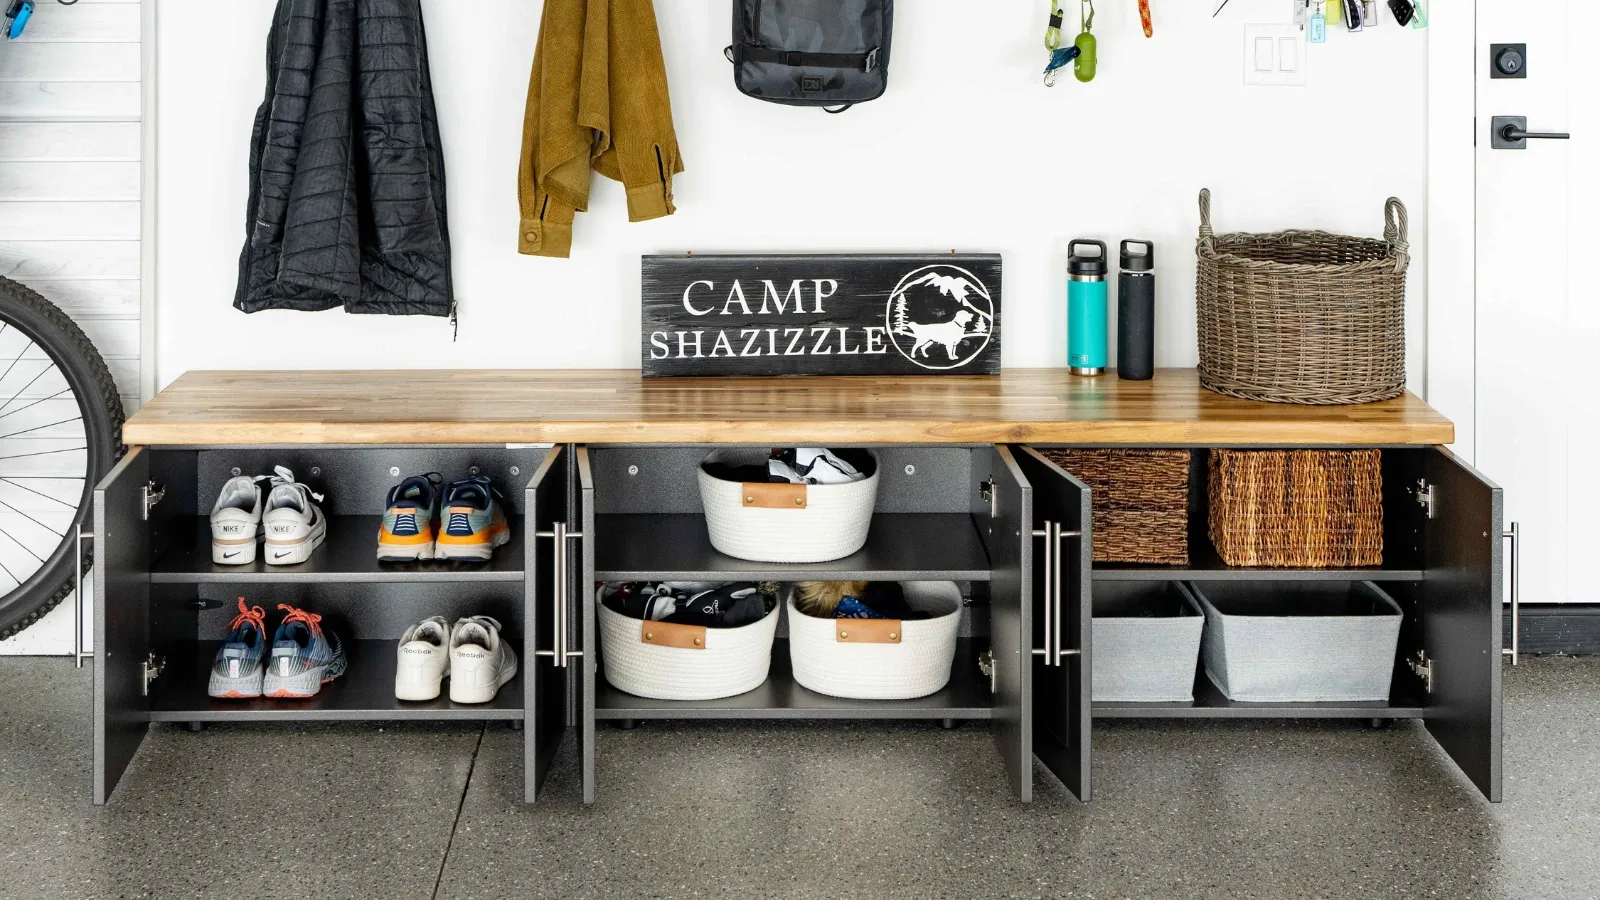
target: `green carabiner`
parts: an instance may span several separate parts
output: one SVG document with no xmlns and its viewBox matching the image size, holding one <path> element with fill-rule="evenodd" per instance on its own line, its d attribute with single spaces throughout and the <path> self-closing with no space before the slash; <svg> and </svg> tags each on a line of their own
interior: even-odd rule
<svg viewBox="0 0 1600 900">
<path fill-rule="evenodd" d="M 1097 40 L 1091 33 L 1094 17 L 1094 9 L 1093 0 L 1081 0 L 1080 12 L 1082 25 L 1082 30 L 1073 43 L 1080 52 L 1074 63 L 1074 74 L 1078 81 L 1085 83 L 1092 81 L 1095 77 L 1097 65 Z"/>
</svg>

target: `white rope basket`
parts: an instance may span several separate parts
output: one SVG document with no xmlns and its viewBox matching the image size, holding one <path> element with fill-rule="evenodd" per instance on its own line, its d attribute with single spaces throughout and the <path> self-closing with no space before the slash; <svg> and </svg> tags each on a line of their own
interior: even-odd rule
<svg viewBox="0 0 1600 900">
<path fill-rule="evenodd" d="M 792 593 L 788 601 L 789 639 L 794 678 L 803 686 L 815 692 L 842 698 L 896 700 L 928 696 L 944 688 L 951 676 L 962 604 L 960 588 L 952 581 L 903 582 L 906 601 L 912 608 L 937 616 L 926 620 L 909 621 L 813 618 L 796 610 Z M 840 633 L 871 627 L 877 640 L 893 642 L 857 643 Z"/>
<path fill-rule="evenodd" d="M 696 471 L 712 547 L 725 554 L 743 560 L 785 563 L 805 563 L 837 560 L 857 552 L 865 544 L 873 515 L 879 482 L 876 453 L 872 453 L 875 468 L 872 476 L 857 482 L 833 485 L 745 484 L 714 478 L 701 467 Z M 737 465 L 761 464 L 766 458 L 766 452 L 734 449 L 713 451 L 704 462 Z"/>
<path fill-rule="evenodd" d="M 618 689 L 640 697 L 670 700 L 706 700 L 734 696 L 755 689 L 767 679 L 774 639 L 781 612 L 778 605 L 761 621 L 735 628 L 692 628 L 629 618 L 597 602 L 604 677 Z M 692 644 L 696 636 L 703 642 L 699 645 Z"/>
</svg>

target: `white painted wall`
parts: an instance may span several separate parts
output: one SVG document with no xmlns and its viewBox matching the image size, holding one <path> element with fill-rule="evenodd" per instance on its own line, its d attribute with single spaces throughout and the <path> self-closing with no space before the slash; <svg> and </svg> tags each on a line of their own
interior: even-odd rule
<svg viewBox="0 0 1600 900">
<path fill-rule="evenodd" d="M 840 116 L 765 104 L 738 95 L 720 50 L 728 42 L 730 0 L 657 0 L 677 126 L 688 170 L 676 183 L 677 216 L 630 226 L 619 187 L 597 178 L 591 211 L 580 218 L 571 261 L 517 256 L 516 174 L 526 86 L 542 3 L 532 0 L 424 0 L 446 146 L 461 328 L 456 344 L 443 320 L 355 319 L 338 312 L 241 314 L 230 308 L 244 228 L 249 132 L 264 85 L 263 51 L 274 0 L 160 0 L 159 102 L 157 380 L 163 386 L 191 368 L 629 367 L 638 365 L 639 255 L 667 251 L 971 250 L 1004 253 L 1006 366 L 1064 365 L 1064 250 L 1070 237 L 1153 238 L 1160 261 L 1158 363 L 1190 366 L 1195 360 L 1192 289 L 1197 190 L 1213 187 L 1218 227 L 1245 231 L 1309 226 L 1377 236 L 1385 197 L 1399 195 L 1413 211 L 1410 373 L 1414 388 L 1423 386 L 1428 33 L 1385 24 L 1358 36 L 1332 28 L 1329 43 L 1310 48 L 1310 86 L 1248 89 L 1242 85 L 1243 23 L 1288 20 L 1288 0 L 1235 0 L 1214 20 L 1210 1 L 1156 0 L 1156 38 L 1143 38 L 1133 0 L 1099 2 L 1100 78 L 1043 88 L 1043 0 L 900 0 L 889 94 Z"/>
<path fill-rule="evenodd" d="M 139 0 L 82 0 L 72 7 L 42 1 L 21 40 L 0 42 L 0 274 L 22 282 L 65 309 L 94 341 L 116 377 L 128 412 L 138 408 L 141 378 L 141 8 Z M 0 655 L 71 653 L 74 598 L 70 597 L 33 628 L 0 645 Z"/>
</svg>

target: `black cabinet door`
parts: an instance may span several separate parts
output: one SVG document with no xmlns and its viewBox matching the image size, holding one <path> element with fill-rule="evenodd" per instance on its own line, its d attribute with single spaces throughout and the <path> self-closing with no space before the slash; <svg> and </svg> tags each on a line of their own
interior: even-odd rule
<svg viewBox="0 0 1600 900">
<path fill-rule="evenodd" d="M 571 669 L 566 666 L 565 627 L 571 597 L 568 541 L 565 537 L 570 513 L 570 469 L 567 449 L 557 445 L 545 457 L 525 491 L 526 556 L 524 661 L 523 666 L 525 709 L 525 801 L 532 804 L 536 800 L 567 727 Z"/>
<path fill-rule="evenodd" d="M 1426 728 L 1488 799 L 1499 803 L 1502 792 L 1502 649 L 1503 491 L 1444 448 L 1428 451 L 1422 476 L 1433 489 L 1433 510 L 1425 524 L 1423 540 L 1424 578 L 1420 597 L 1422 644 L 1432 664 L 1433 686 Z"/>
<path fill-rule="evenodd" d="M 578 488 L 573 494 L 575 504 L 570 521 L 581 523 L 581 536 L 571 543 L 572 565 L 569 570 L 579 574 L 571 580 L 572 595 L 569 599 L 576 614 L 569 620 L 574 623 L 569 672 L 576 669 L 580 676 L 573 680 L 582 798 L 584 804 L 593 804 L 596 798 L 596 748 L 595 681 L 598 665 L 598 635 L 596 622 L 595 545 L 597 538 L 595 523 L 594 481 L 587 447 L 579 446 L 574 451 Z"/>
<path fill-rule="evenodd" d="M 149 717 L 145 664 L 153 647 L 150 636 L 150 539 L 145 520 L 145 490 L 150 478 L 149 453 L 143 448 L 133 448 L 94 490 L 94 581 L 96 588 L 94 643 L 96 657 L 93 676 L 93 803 L 105 805 L 148 731 Z"/>
<path fill-rule="evenodd" d="M 979 482 L 974 508 L 990 558 L 993 579 L 987 585 L 990 615 L 992 675 L 994 694 L 994 729 L 997 745 L 1014 792 L 1024 803 L 1032 800 L 1033 764 L 1034 665 L 1032 636 L 1034 629 L 1033 573 L 1034 543 L 1030 537 L 1033 517 L 1032 492 L 1009 447 L 992 447 L 985 466 L 974 465 L 974 480 Z"/>
<path fill-rule="evenodd" d="M 1090 761 L 1091 713 L 1091 590 L 1092 562 L 1090 489 L 1030 447 L 1018 447 L 1014 456 L 1033 493 L 1031 529 L 1038 549 L 1030 569 L 1034 573 L 1033 682 L 1033 752 L 1082 802 L 1091 800 Z"/>
</svg>

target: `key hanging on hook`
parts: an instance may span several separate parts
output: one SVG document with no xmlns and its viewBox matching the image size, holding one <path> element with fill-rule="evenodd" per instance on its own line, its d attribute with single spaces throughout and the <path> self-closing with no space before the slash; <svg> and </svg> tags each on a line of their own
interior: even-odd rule
<svg viewBox="0 0 1600 900">
<path fill-rule="evenodd" d="M 1148 38 L 1153 38 L 1153 22 L 1150 4 L 1150 0 L 1139 0 L 1138 6 L 1144 35 Z"/>
<path fill-rule="evenodd" d="M 1315 0 L 1316 8 L 1310 19 L 1308 35 L 1308 42 L 1316 44 L 1326 43 L 1327 33 L 1327 18 L 1326 14 L 1327 0 Z"/>
<path fill-rule="evenodd" d="M 1097 68 L 1097 39 L 1091 34 L 1095 13 L 1093 0 L 1080 0 L 1081 32 L 1074 41 L 1074 46 L 1080 51 L 1074 62 L 1074 75 L 1080 82 L 1087 83 L 1094 79 Z"/>
</svg>

